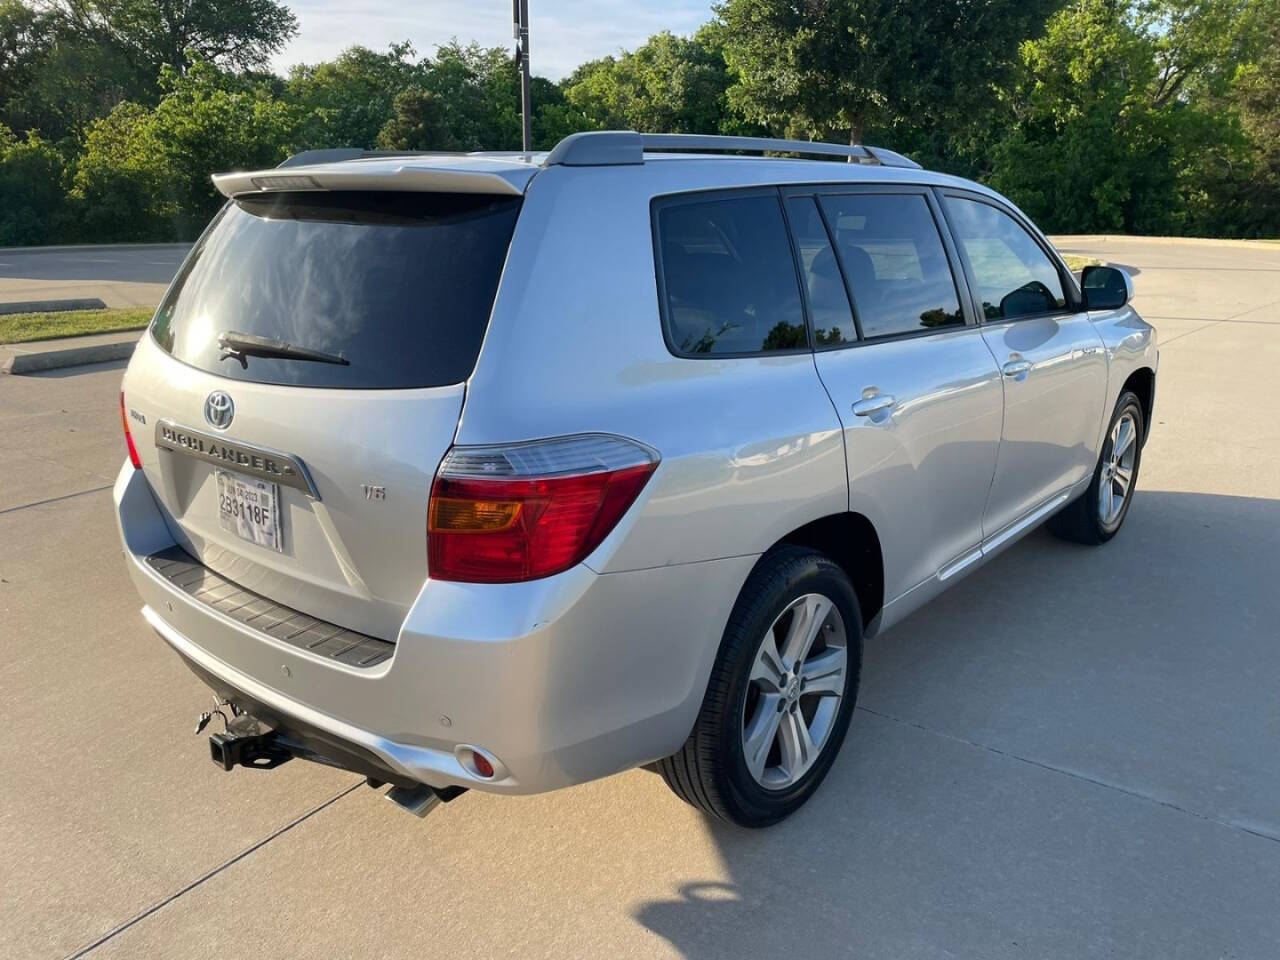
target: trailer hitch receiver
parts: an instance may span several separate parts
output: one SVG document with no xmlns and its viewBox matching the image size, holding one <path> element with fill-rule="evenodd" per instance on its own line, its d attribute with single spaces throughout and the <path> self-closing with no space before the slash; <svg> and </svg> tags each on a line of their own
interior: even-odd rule
<svg viewBox="0 0 1280 960">
<path fill-rule="evenodd" d="M 224 770 L 230 771 L 238 765 L 258 769 L 273 769 L 293 758 L 294 752 L 272 727 L 253 717 L 242 713 L 228 722 L 224 731 L 211 735 L 209 739 L 212 760 Z"/>
</svg>

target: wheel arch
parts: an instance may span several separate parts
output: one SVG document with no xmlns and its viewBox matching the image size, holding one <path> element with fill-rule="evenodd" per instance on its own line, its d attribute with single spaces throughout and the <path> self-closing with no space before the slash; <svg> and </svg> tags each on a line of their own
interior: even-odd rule
<svg viewBox="0 0 1280 960">
<path fill-rule="evenodd" d="M 863 514 L 847 511 L 822 517 L 796 528 L 778 540 L 773 546 L 790 545 L 813 549 L 827 556 L 845 572 L 854 588 L 858 600 L 865 632 L 876 621 L 884 605 L 884 562 L 880 539 L 871 521 Z"/>
<path fill-rule="evenodd" d="M 1143 438 L 1144 444 L 1151 430 L 1155 390 L 1155 372 L 1149 367 L 1144 366 L 1136 369 L 1128 376 L 1120 390 L 1121 395 L 1126 391 L 1132 391 L 1139 399 L 1142 408 L 1144 429 Z"/>
</svg>

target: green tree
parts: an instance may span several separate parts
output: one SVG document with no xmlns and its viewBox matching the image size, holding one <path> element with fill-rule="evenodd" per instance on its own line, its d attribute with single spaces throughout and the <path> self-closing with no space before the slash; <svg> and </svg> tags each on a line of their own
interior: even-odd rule
<svg viewBox="0 0 1280 960">
<path fill-rule="evenodd" d="M 636 50 L 582 64 L 563 84 L 566 100 L 580 111 L 586 127 L 596 129 L 620 128 L 651 132 L 706 133 L 728 132 L 733 123 L 727 116 L 726 92 L 731 82 L 716 31 L 705 28 L 689 39 L 665 31 L 653 36 Z"/>
<path fill-rule="evenodd" d="M 77 215 L 78 238 L 98 242 L 164 241 L 183 239 L 182 218 L 163 145 L 157 137 L 154 113 L 140 104 L 125 102 L 91 125 L 73 177 L 70 201 Z"/>
<path fill-rule="evenodd" d="M 1198 224 L 1208 234 L 1228 232 L 1251 237 L 1280 237 L 1280 17 L 1274 17 L 1268 25 L 1257 62 L 1242 65 L 1226 92 L 1212 105 L 1228 110 L 1239 119 L 1239 131 L 1244 142 L 1243 158 L 1230 156 L 1216 167 L 1216 178 L 1203 177 L 1204 190 L 1195 199 L 1200 200 Z"/>
<path fill-rule="evenodd" d="M 335 60 L 313 65 L 299 65 L 290 71 L 287 90 L 308 115 L 300 147 L 355 147 L 372 148 L 379 137 L 379 133 L 395 114 L 394 102 L 400 92 L 421 84 L 425 76 L 425 66 L 415 60 L 415 51 L 409 42 L 391 44 L 386 52 L 378 52 L 362 46 L 354 46 L 344 50 Z"/>
<path fill-rule="evenodd" d="M 59 240 L 59 233 L 65 226 L 66 187 L 64 162 L 59 152 L 33 132 L 20 141 L 7 127 L 0 125 L 0 196 L 5 200 L 0 206 L 0 246 L 45 244 Z"/>
<path fill-rule="evenodd" d="M 411 87 L 396 94 L 393 105 L 394 115 L 383 127 L 377 138 L 377 147 L 388 150 L 457 150 L 457 144 L 447 123 L 445 105 L 438 95 L 418 87 Z"/>
<path fill-rule="evenodd" d="M 210 64 L 196 62 L 185 76 L 167 68 L 161 79 L 167 92 L 153 110 L 125 102 L 91 128 L 75 177 L 74 198 L 83 211 L 83 222 L 103 239 L 189 239 L 199 232 L 224 201 L 209 179 L 217 171 L 272 167 L 290 154 L 303 118 L 297 105 L 275 97 L 272 83 L 225 73 Z"/>
<path fill-rule="evenodd" d="M 158 77 L 161 66 L 168 65 L 183 73 L 195 62 L 207 62 L 235 70 L 261 69 L 298 31 L 297 19 L 286 5 L 272 0 L 84 0 L 51 0 L 50 7 L 75 34 L 114 45 Z"/>
<path fill-rule="evenodd" d="M 19 0 L 0 0 L 0 121 L 18 131 L 37 130 L 46 138 L 55 141 L 68 137 L 81 138 L 90 122 L 110 111 L 122 99 L 155 99 L 153 74 L 140 73 L 120 49 L 98 37 L 79 34 L 54 11 L 34 7 Z"/>
<path fill-rule="evenodd" d="M 839 136 L 853 143 L 861 142 L 868 126 L 885 127 L 901 122 L 957 126 L 995 105 L 998 90 L 1014 69 L 1018 43 L 1036 32 L 1058 0 L 868 0 L 724 0 L 714 7 L 721 22 L 725 58 L 736 79 L 728 90 L 729 104 L 749 119 L 790 134 L 823 139 Z"/>
<path fill-rule="evenodd" d="M 1164 233 L 1224 228 L 1231 216 L 1217 203 L 1223 171 L 1241 166 L 1248 148 L 1237 115 L 1206 100 L 1229 88 L 1242 59 L 1255 57 L 1263 47 L 1260 26 L 1275 0 L 1146 0 L 1137 4 L 1105 0 L 1077 0 L 1050 17 L 1043 37 L 1022 44 L 1023 73 L 1008 95 L 1014 121 L 992 153 L 991 185 L 1009 194 L 1046 228 Z"/>
</svg>

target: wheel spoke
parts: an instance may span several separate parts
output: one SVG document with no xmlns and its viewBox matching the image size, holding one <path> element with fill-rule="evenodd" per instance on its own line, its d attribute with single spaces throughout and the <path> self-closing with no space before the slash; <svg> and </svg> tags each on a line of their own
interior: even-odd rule
<svg viewBox="0 0 1280 960">
<path fill-rule="evenodd" d="M 786 710 L 783 715 L 778 731 L 779 744 L 781 753 L 781 765 L 792 783 L 799 778 L 811 764 L 817 751 L 802 714 L 797 710 Z"/>
<path fill-rule="evenodd" d="M 804 660 L 832 606 L 831 601 L 821 595 L 811 594 L 800 599 L 794 607 L 792 616 L 781 652 L 783 663 L 795 671 Z"/>
<path fill-rule="evenodd" d="M 1125 454 L 1133 443 L 1136 433 L 1132 419 L 1126 418 L 1121 420 L 1117 430 L 1117 437 L 1113 445 L 1113 457 L 1117 460 Z"/>
<path fill-rule="evenodd" d="M 803 681 L 802 693 L 809 695 L 832 696 L 842 696 L 844 692 L 845 671 L 847 662 L 847 653 L 845 647 L 829 647 L 820 653 L 806 660 L 799 673 Z"/>
<path fill-rule="evenodd" d="M 771 632 L 766 634 L 753 666 L 750 676 L 751 681 L 756 682 L 765 692 L 776 693 L 780 692 L 782 679 L 786 671 L 773 636 Z"/>
<path fill-rule="evenodd" d="M 744 732 L 744 755 L 749 769 L 755 779 L 760 780 L 771 748 L 775 740 L 784 712 L 779 710 L 780 696 L 776 694 L 764 694 L 759 699 L 754 715 Z"/>
<path fill-rule="evenodd" d="M 1132 478 L 1132 474 L 1130 470 L 1118 464 L 1113 472 L 1113 478 L 1120 491 L 1122 497 L 1127 494 Z"/>
</svg>

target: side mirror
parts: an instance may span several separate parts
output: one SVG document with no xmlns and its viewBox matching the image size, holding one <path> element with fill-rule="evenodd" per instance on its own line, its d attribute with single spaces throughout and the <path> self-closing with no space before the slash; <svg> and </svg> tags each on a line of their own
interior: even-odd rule
<svg viewBox="0 0 1280 960">
<path fill-rule="evenodd" d="M 1127 304 L 1134 295 L 1132 280 L 1124 270 L 1115 267 L 1101 266 L 1086 266 L 1082 273 L 1082 283 L 1086 310 L 1106 310 L 1117 309 Z"/>
</svg>

